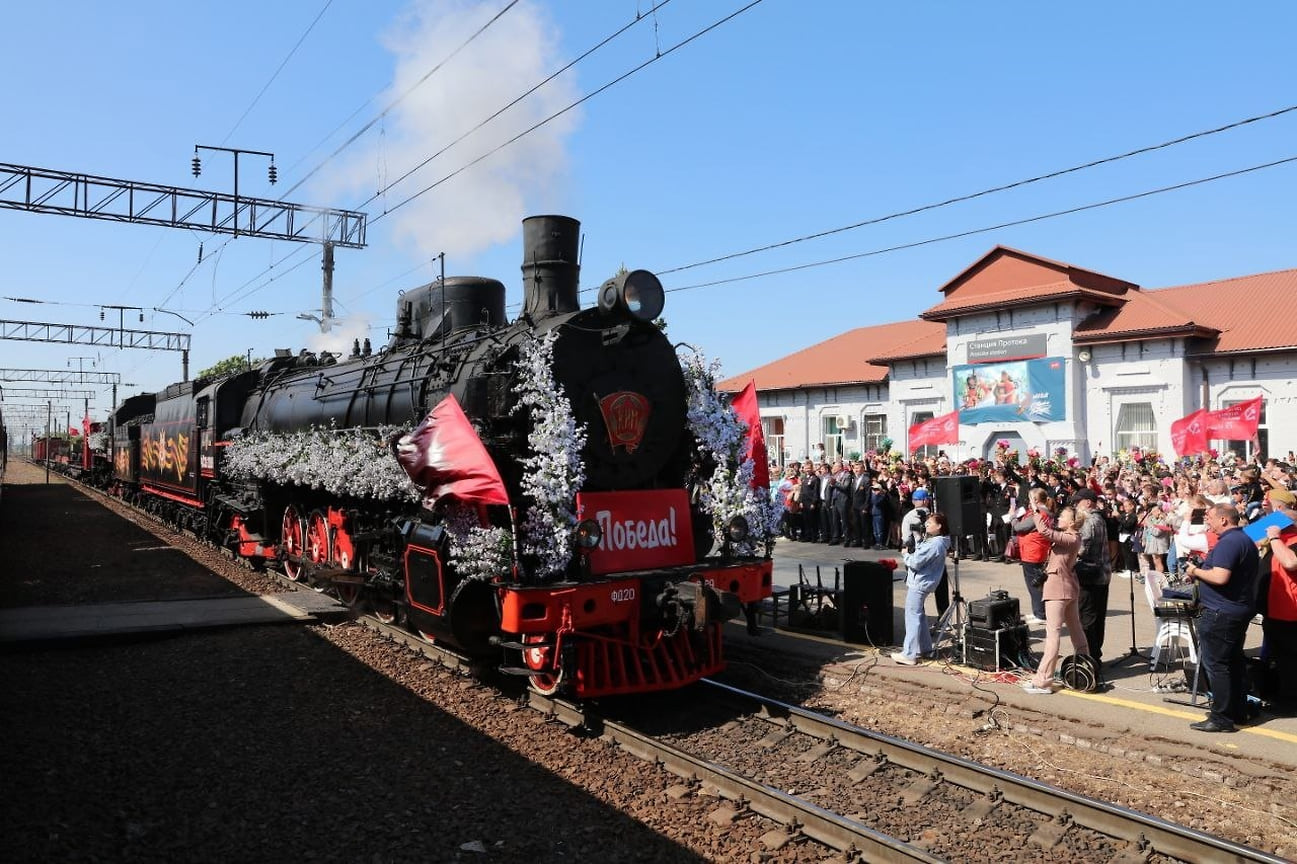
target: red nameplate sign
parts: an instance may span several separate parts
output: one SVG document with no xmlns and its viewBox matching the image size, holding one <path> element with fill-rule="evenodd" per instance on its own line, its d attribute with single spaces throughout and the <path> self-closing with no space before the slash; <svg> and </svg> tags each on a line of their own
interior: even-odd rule
<svg viewBox="0 0 1297 864">
<path fill-rule="evenodd" d="M 595 520 L 603 533 L 600 544 L 589 552 L 590 571 L 595 575 L 695 563 L 688 496 L 684 489 L 668 489 L 605 493 L 578 493 L 576 500 L 578 518 Z"/>
</svg>

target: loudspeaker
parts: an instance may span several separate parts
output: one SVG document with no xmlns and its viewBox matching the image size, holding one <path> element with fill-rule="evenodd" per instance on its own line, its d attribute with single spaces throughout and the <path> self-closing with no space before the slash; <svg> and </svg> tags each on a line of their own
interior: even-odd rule
<svg viewBox="0 0 1297 864">
<path fill-rule="evenodd" d="M 957 538 L 972 534 L 984 534 L 986 530 L 985 514 L 981 493 L 981 482 L 979 477 L 963 475 L 950 476 L 937 476 L 934 480 L 935 509 L 946 516 L 950 537 Z"/>
<path fill-rule="evenodd" d="M 843 577 L 841 628 L 843 641 L 852 643 L 879 646 L 893 645 L 893 590 L 892 571 L 876 561 L 849 561 L 844 564 Z"/>
</svg>

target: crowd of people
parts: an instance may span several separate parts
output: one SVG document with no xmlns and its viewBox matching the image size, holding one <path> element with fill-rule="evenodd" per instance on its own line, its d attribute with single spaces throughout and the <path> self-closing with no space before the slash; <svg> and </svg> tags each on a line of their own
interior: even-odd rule
<svg viewBox="0 0 1297 864">
<path fill-rule="evenodd" d="M 1264 695 L 1277 714 L 1297 710 L 1297 456 L 1248 462 L 1230 454 L 1166 462 L 1156 454 L 1134 449 L 1082 465 L 1062 452 L 1047 460 L 1030 450 L 1027 459 L 1001 445 L 992 459 L 955 461 L 943 455 L 909 461 L 870 452 L 857 460 L 792 462 L 772 489 L 785 503 L 783 536 L 796 541 L 900 551 L 907 568 L 906 637 L 894 660 L 909 666 L 933 651 L 924 605 L 928 594 L 935 594 L 938 616 L 949 604 L 945 563 L 949 555 L 1019 564 L 1030 604 L 1026 622 L 1045 631 L 1042 660 L 1024 688 L 1041 695 L 1053 692 L 1064 627 L 1076 655 L 1086 657 L 1100 684 L 1109 585 L 1115 571 L 1131 579 L 1146 574 L 1195 596 L 1199 653 L 1213 697 L 1211 714 L 1194 728 L 1210 732 L 1228 732 L 1249 719 L 1244 644 L 1249 623 L 1260 613 L 1263 627 L 1261 662 Z M 978 477 L 987 530 L 950 538 L 940 501 L 932 500 L 938 476 L 962 474 Z M 1264 518 L 1266 528 L 1257 541 L 1241 528 Z"/>
</svg>

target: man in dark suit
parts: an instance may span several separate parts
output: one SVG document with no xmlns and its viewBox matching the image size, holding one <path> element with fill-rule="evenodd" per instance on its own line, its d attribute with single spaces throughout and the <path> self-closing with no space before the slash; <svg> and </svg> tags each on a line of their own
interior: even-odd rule
<svg viewBox="0 0 1297 864">
<path fill-rule="evenodd" d="M 801 532 L 800 539 L 804 542 L 816 542 L 819 536 L 820 514 L 820 479 L 817 467 L 808 460 L 807 467 L 802 476 L 802 483 L 800 496 L 802 507 Z"/>
<path fill-rule="evenodd" d="M 1013 513 L 1018 495 L 1018 488 L 1011 475 L 999 468 L 991 473 L 990 479 L 985 489 L 986 501 L 991 520 L 990 530 L 995 538 L 999 560 L 1004 561 L 1004 551 L 1012 532 L 1004 517 Z"/>
<path fill-rule="evenodd" d="M 834 471 L 831 481 L 830 501 L 831 505 L 830 524 L 830 543 L 834 545 L 844 542 L 850 509 L 851 489 L 853 478 L 852 474 L 840 460 L 834 464 Z"/>
<path fill-rule="evenodd" d="M 871 474 L 860 461 L 853 463 L 853 474 L 850 490 L 850 506 L 848 522 L 849 534 L 847 546 L 863 547 L 872 544 L 867 538 L 872 538 L 871 513 Z"/>
</svg>

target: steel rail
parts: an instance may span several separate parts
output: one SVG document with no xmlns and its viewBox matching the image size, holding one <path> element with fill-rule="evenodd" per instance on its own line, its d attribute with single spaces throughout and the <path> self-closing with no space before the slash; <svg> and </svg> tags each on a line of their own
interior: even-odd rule
<svg viewBox="0 0 1297 864">
<path fill-rule="evenodd" d="M 732 698 L 747 700 L 760 705 L 763 713 L 817 739 L 832 742 L 865 755 L 880 754 L 891 763 L 921 773 L 931 774 L 935 768 L 944 780 L 982 794 L 996 797 L 1058 819 L 1074 821 L 1082 826 L 1170 857 L 1187 861 L 1282 863 L 1285 859 L 1137 811 L 1083 796 L 1007 771 L 980 764 L 904 740 L 863 729 L 833 718 L 705 678 L 703 683 Z"/>
</svg>

